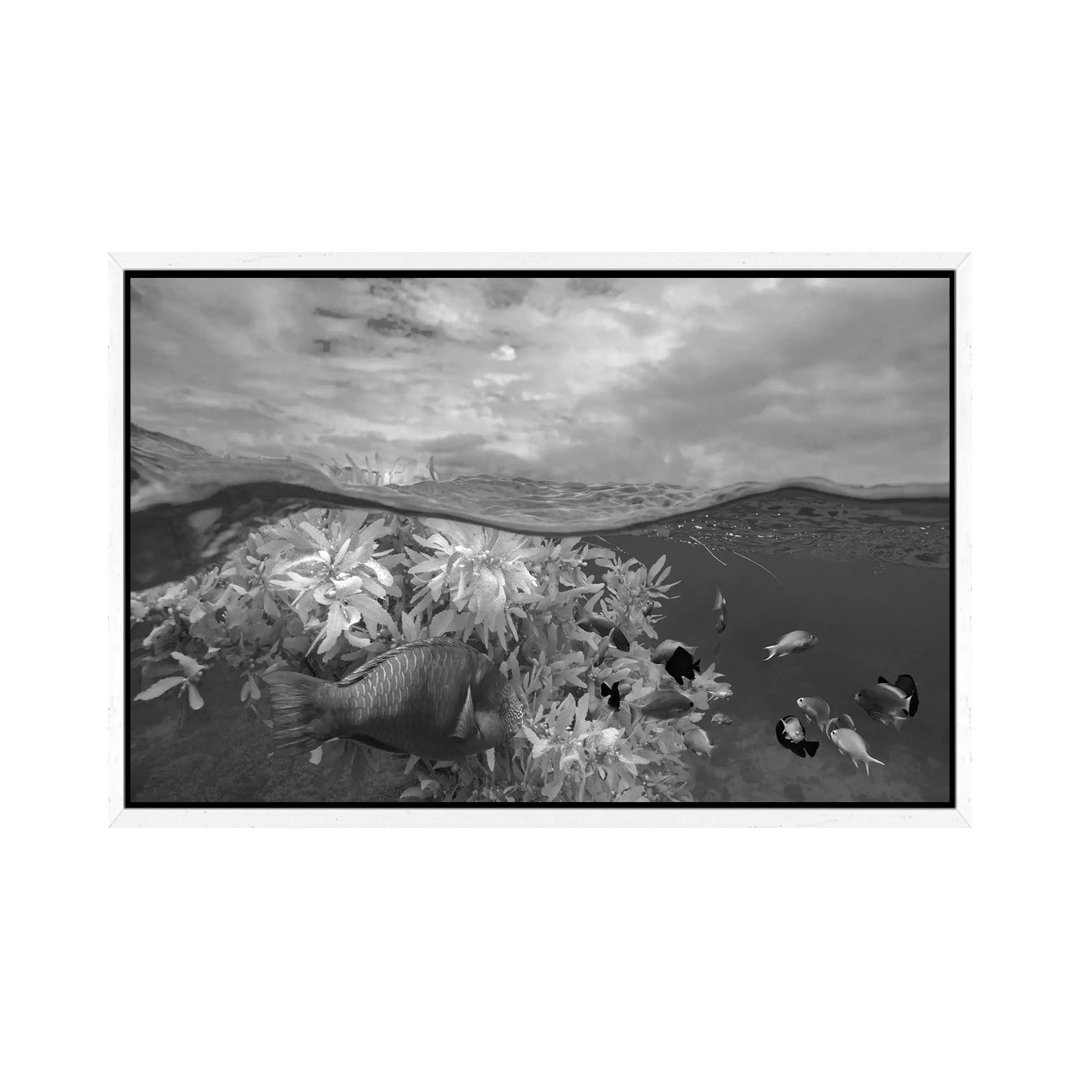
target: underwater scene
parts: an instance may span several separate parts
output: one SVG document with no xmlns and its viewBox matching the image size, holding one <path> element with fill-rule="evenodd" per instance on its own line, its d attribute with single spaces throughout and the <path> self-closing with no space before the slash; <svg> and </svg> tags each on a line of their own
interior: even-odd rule
<svg viewBox="0 0 1080 1080">
<path fill-rule="evenodd" d="M 128 567 L 130 605 L 127 800 L 130 806 L 508 804 L 545 806 L 631 804 L 948 806 L 953 798 L 951 502 L 949 484 L 895 468 L 904 444 L 872 446 L 911 406 L 898 391 L 868 427 L 867 447 L 856 482 L 802 475 L 789 465 L 824 460 L 780 438 L 772 466 L 750 480 L 689 462 L 693 425 L 669 428 L 682 484 L 639 462 L 661 460 L 660 442 L 630 439 L 622 468 L 609 447 L 611 431 L 578 437 L 581 464 L 564 449 L 514 476 L 472 450 L 500 440 L 428 438 L 377 440 L 378 418 L 360 426 L 376 451 L 296 437 L 263 444 L 246 434 L 274 415 L 280 428 L 311 421 L 250 392 L 241 369 L 277 352 L 295 385 L 298 340 L 348 323 L 352 337 L 312 336 L 308 357 L 347 357 L 356 373 L 378 372 L 380 351 L 404 370 L 431 351 L 467 352 L 449 330 L 479 280 L 490 324 L 506 321 L 497 278 L 450 281 L 433 309 L 430 279 L 195 279 L 152 275 L 131 280 Z M 915 386 L 949 378 L 942 282 L 899 278 L 877 291 L 840 280 L 835 298 L 797 278 L 765 289 L 745 275 L 724 291 L 724 317 L 762 297 L 800 309 L 795 325 L 829 357 L 805 373 L 816 387 L 854 326 L 902 351 Z M 601 310 L 625 316 L 629 294 L 663 323 L 671 297 L 687 279 L 571 286 L 559 278 L 564 314 L 592 326 Z M 390 378 L 391 391 L 350 379 L 350 413 L 408 406 L 416 380 Z M 212 354 L 202 395 L 164 393 L 181 356 Z M 516 361 L 530 335 L 517 327 L 514 346 L 492 344 L 490 326 L 479 320 L 484 355 Z M 869 369 L 870 401 L 896 374 L 886 364 Z M 745 372 L 719 364 L 721 389 L 745 383 Z M 185 416 L 225 410 L 215 433 Z M 565 375 L 559 409 L 575 408 L 575 384 Z M 517 284 L 521 318 L 539 302 Z M 914 302 L 939 319 L 898 317 Z M 921 341 L 927 354 L 922 376 L 912 351 Z M 850 369 L 863 373 L 865 351 L 855 350 Z M 700 300 L 715 283 L 694 277 Z M 797 368 L 784 360 L 786 382 L 794 385 Z M 754 338 L 768 357 L 769 334 Z"/>
</svg>

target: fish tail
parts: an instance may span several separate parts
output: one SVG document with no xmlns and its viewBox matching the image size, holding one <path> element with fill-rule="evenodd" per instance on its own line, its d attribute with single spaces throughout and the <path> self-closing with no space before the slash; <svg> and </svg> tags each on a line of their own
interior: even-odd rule
<svg viewBox="0 0 1080 1080">
<path fill-rule="evenodd" d="M 875 763 L 883 766 L 884 768 L 885 762 L 873 758 L 868 756 L 867 763 L 867 771 L 869 775 L 869 763 Z"/>
<path fill-rule="evenodd" d="M 776 645 L 772 645 L 770 646 L 766 646 L 765 648 L 769 654 L 764 659 L 766 661 L 770 660 L 775 657 L 780 647 Z"/>
<path fill-rule="evenodd" d="M 263 677 L 270 688 L 274 752 L 285 754 L 307 753 L 336 736 L 326 709 L 327 691 L 332 687 L 323 680 L 299 672 L 275 671 Z"/>
</svg>

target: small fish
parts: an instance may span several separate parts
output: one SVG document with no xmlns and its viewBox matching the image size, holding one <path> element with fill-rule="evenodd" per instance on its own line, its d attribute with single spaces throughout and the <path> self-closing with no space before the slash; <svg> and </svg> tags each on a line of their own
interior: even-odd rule
<svg viewBox="0 0 1080 1080">
<path fill-rule="evenodd" d="M 688 651 L 680 646 L 675 651 L 665 665 L 665 669 L 681 687 L 684 677 L 692 683 L 695 672 L 700 674 L 701 669 L 700 660 L 696 660 Z"/>
<path fill-rule="evenodd" d="M 832 728 L 837 727 L 845 727 L 854 730 L 855 726 L 854 722 L 851 716 L 845 713 L 837 717 L 832 717 L 827 720 L 823 729 L 828 736 L 831 732 Z"/>
<path fill-rule="evenodd" d="M 680 648 L 692 656 L 696 657 L 698 650 L 696 646 L 672 639 L 666 639 L 653 649 L 650 655 L 650 659 L 653 663 L 666 664 Z"/>
<path fill-rule="evenodd" d="M 908 716 L 914 717 L 918 710 L 919 704 L 918 691 L 914 680 L 910 674 L 901 674 L 891 683 L 904 694 L 910 696 L 911 702 Z M 879 676 L 878 684 L 889 683 L 884 677 Z"/>
<path fill-rule="evenodd" d="M 898 729 L 910 715 L 913 692 L 906 693 L 898 687 L 886 682 L 880 682 L 875 685 L 859 691 L 855 696 L 856 701 L 870 717 L 887 726 L 891 724 Z"/>
<path fill-rule="evenodd" d="M 583 629 L 597 633 L 602 637 L 609 638 L 612 644 L 621 651 L 629 651 L 629 643 L 624 633 L 609 620 L 605 617 L 593 614 L 578 619 L 577 625 Z"/>
<path fill-rule="evenodd" d="M 610 635 L 602 641 L 594 657 L 593 662 L 594 666 L 599 666 L 606 657 L 611 644 Z"/>
<path fill-rule="evenodd" d="M 673 689 L 661 689 L 654 692 L 645 698 L 629 704 L 635 723 L 639 718 L 648 717 L 664 720 L 678 717 L 693 709 L 693 702 Z"/>
<path fill-rule="evenodd" d="M 714 610 L 718 612 L 716 623 L 716 630 L 718 634 L 722 634 L 726 628 L 727 618 L 727 602 L 718 586 L 714 606 Z"/>
<path fill-rule="evenodd" d="M 464 643 L 438 638 L 398 645 L 372 659 L 336 683 L 291 671 L 278 670 L 263 676 L 271 691 L 274 753 L 309 753 L 325 742 L 337 738 L 355 740 L 383 750 L 442 760 L 457 760 L 503 744 L 519 730 L 525 718 L 525 707 L 491 659 Z"/>
<path fill-rule="evenodd" d="M 684 735 L 684 743 L 688 749 L 706 758 L 711 759 L 711 751 L 716 748 L 710 743 L 706 734 L 699 728 L 693 728 Z"/>
<path fill-rule="evenodd" d="M 825 700 L 819 697 L 801 697 L 796 700 L 797 706 L 813 721 L 817 723 L 820 729 L 824 731 L 830 715 L 830 706 Z"/>
<path fill-rule="evenodd" d="M 852 760 L 857 771 L 860 763 L 864 764 L 868 777 L 870 773 L 869 766 L 871 762 L 884 766 L 885 763 L 869 756 L 869 748 L 865 740 L 852 728 L 838 727 L 830 731 L 830 738 L 840 751 Z"/>
<path fill-rule="evenodd" d="M 618 682 L 611 686 L 606 683 L 601 683 L 600 697 L 609 699 L 609 703 L 613 711 L 618 711 L 621 704 L 621 697 Z"/>
<path fill-rule="evenodd" d="M 710 714 L 709 719 L 713 722 L 720 725 L 729 725 L 734 723 L 734 718 L 726 714 L 718 712 Z"/>
<path fill-rule="evenodd" d="M 778 656 L 784 656 L 794 653 L 805 651 L 817 645 L 819 640 L 815 635 L 807 631 L 798 630 L 785 633 L 776 644 L 765 647 L 769 654 L 764 660 L 768 661 Z"/>
<path fill-rule="evenodd" d="M 788 715 L 777 722 L 775 730 L 778 743 L 784 748 L 801 758 L 813 757 L 816 753 L 820 743 L 807 741 L 805 737 L 805 727 L 801 719 L 793 715 Z"/>
</svg>

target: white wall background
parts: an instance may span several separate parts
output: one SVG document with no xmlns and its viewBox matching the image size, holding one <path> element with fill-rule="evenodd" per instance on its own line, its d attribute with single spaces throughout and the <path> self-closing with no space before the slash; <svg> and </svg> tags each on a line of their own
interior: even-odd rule
<svg viewBox="0 0 1080 1080">
<path fill-rule="evenodd" d="M 1032 0 L 1022 11 L 977 3 L 702 5 L 557 4 L 220 4 L 119 4 L 22 6 L 6 21 L 5 324 L 8 330 L 6 591 L 5 954 L 9 1075 L 135 1077 L 464 1074 L 678 1076 L 1063 1075 L 1075 957 L 1073 689 L 1071 484 L 1053 474 L 1075 463 L 1074 59 L 1061 5 Z M 106 251 L 368 251 L 974 251 L 976 450 L 975 828 L 971 830 L 574 831 L 106 830 L 105 697 L 120 661 L 107 653 L 102 623 L 116 597 L 105 589 L 106 473 L 121 461 L 105 438 Z M 866 940 L 859 913 L 884 907 L 894 916 L 888 937 Z"/>
</svg>

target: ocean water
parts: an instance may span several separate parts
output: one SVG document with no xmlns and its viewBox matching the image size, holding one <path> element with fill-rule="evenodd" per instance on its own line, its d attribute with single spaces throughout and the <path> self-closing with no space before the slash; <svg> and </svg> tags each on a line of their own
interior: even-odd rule
<svg viewBox="0 0 1080 1080">
<path fill-rule="evenodd" d="M 308 462 L 216 458 L 189 444 L 132 427 L 129 587 L 140 591 L 211 566 L 253 529 L 303 508 L 357 506 L 491 524 L 536 535 L 590 535 L 648 565 L 665 554 L 678 583 L 657 627 L 658 634 L 698 646 L 704 669 L 713 659 L 735 692 L 723 707 L 732 724 L 703 723 L 715 750 L 710 761 L 692 756 L 694 802 L 743 805 L 948 804 L 952 795 L 950 502 L 943 487 L 854 489 L 813 478 L 768 485 L 747 483 L 709 491 L 661 485 L 590 486 L 488 476 L 375 487 L 347 484 Z M 138 805 L 393 801 L 403 788 L 400 760 L 372 750 L 359 788 L 354 774 L 268 758 L 269 734 L 239 702 L 239 676 L 212 670 L 201 684 L 207 705 L 180 722 L 164 700 L 133 704 L 130 717 L 129 800 Z M 785 714 L 801 715 L 794 701 L 802 695 L 825 698 L 833 715 L 849 712 L 880 766 L 857 770 L 810 721 L 807 738 L 821 743 L 815 758 L 800 759 L 777 744 L 774 724 Z M 858 689 L 910 672 L 919 687 L 920 710 L 898 730 L 868 718 L 853 698 Z M 765 647 L 793 628 L 813 631 L 820 644 L 806 652 L 765 662 Z M 713 604 L 718 585 L 728 601 L 727 628 L 718 635 Z"/>
</svg>

